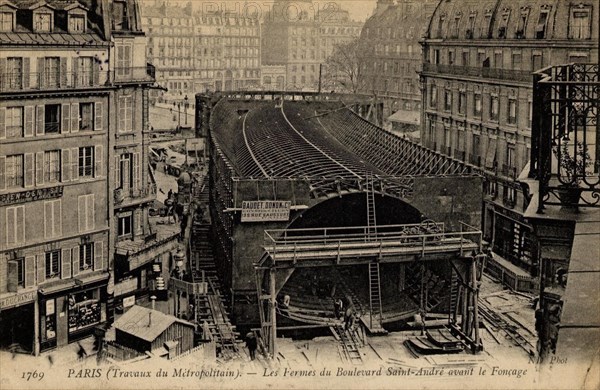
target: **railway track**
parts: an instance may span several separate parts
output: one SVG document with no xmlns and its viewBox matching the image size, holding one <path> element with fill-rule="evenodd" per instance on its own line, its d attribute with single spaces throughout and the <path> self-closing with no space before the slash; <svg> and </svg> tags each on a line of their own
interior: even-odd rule
<svg viewBox="0 0 600 390">
<path fill-rule="evenodd" d="M 520 347 L 531 356 L 535 356 L 536 347 L 519 331 L 522 329 L 532 334 L 533 333 L 523 326 L 515 322 L 514 324 L 506 320 L 502 314 L 496 312 L 488 305 L 483 301 L 479 299 L 479 312 L 483 318 L 491 327 L 495 331 L 502 332 L 506 335 L 505 337 L 512 341 L 514 345 Z"/>
</svg>

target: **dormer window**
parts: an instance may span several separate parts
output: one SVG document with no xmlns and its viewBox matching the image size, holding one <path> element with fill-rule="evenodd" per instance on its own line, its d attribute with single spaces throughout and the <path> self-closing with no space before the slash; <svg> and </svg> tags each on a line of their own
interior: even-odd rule
<svg viewBox="0 0 600 390">
<path fill-rule="evenodd" d="M 12 32 L 13 28 L 14 13 L 10 12 L 1 12 L 0 15 L 0 31 L 3 32 Z"/>
<path fill-rule="evenodd" d="M 546 31 L 549 14 L 549 9 L 542 9 L 536 27 L 536 38 L 539 39 L 544 39 L 546 36 Z"/>
<path fill-rule="evenodd" d="M 527 8 L 522 8 L 519 16 L 517 28 L 515 34 L 516 39 L 521 39 L 525 38 L 525 35 L 527 24 L 529 13 L 529 9 Z"/>
<path fill-rule="evenodd" d="M 69 32 L 72 33 L 84 33 L 85 31 L 85 16 L 83 15 L 69 15 Z"/>
<path fill-rule="evenodd" d="M 500 20 L 498 30 L 498 38 L 502 39 L 507 37 L 507 32 L 508 24 L 510 17 L 510 9 L 505 9 Z"/>
<path fill-rule="evenodd" d="M 50 13 L 35 13 L 34 16 L 34 28 L 35 32 L 51 32 L 52 20 L 52 14 Z"/>
<path fill-rule="evenodd" d="M 590 26 L 591 28 L 590 17 L 591 14 L 590 9 L 591 8 L 580 5 L 571 9 L 571 22 L 569 25 L 570 30 L 569 33 L 569 38 L 576 39 L 589 39 L 591 35 Z"/>
</svg>

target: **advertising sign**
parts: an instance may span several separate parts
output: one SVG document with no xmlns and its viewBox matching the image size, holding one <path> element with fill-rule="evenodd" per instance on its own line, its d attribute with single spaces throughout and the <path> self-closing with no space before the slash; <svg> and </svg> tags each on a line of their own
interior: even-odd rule
<svg viewBox="0 0 600 390">
<path fill-rule="evenodd" d="M 241 222 L 257 222 L 280 221 L 288 221 L 290 216 L 291 201 L 273 201 L 242 201 L 242 207 Z"/>
</svg>

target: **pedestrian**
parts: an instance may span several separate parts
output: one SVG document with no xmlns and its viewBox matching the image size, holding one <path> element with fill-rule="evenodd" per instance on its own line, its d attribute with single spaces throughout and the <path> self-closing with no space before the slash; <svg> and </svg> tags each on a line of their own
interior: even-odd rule
<svg viewBox="0 0 600 390">
<path fill-rule="evenodd" d="M 173 193 L 172 189 L 169 189 L 167 196 L 167 199 L 171 199 L 173 195 Z"/>
<path fill-rule="evenodd" d="M 87 353 L 86 351 L 80 343 L 78 343 L 79 348 L 77 354 L 78 354 L 78 358 L 79 360 L 83 360 L 86 356 L 87 358 Z"/>
<path fill-rule="evenodd" d="M 343 310 L 343 304 L 342 300 L 338 298 L 339 299 L 335 300 L 334 305 L 335 318 L 338 319 L 342 316 Z"/>
<path fill-rule="evenodd" d="M 248 348 L 251 360 L 255 360 L 256 354 L 257 344 L 257 340 L 253 332 L 249 332 L 247 335 L 246 340 L 246 345 Z"/>
<path fill-rule="evenodd" d="M 351 306 L 349 306 L 346 310 L 344 320 L 345 318 L 345 323 L 344 328 L 347 330 L 349 330 L 353 324 L 354 322 L 354 316 L 355 316 L 353 307 Z"/>
</svg>

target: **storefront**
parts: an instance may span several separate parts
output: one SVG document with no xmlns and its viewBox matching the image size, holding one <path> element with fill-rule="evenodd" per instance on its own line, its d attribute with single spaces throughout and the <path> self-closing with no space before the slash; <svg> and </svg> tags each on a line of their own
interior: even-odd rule
<svg viewBox="0 0 600 390">
<path fill-rule="evenodd" d="M 45 288 L 40 290 L 39 312 L 40 318 L 40 347 L 42 351 L 69 344 L 92 334 L 95 327 L 106 322 L 106 303 L 107 299 L 106 288 L 108 275 L 103 275 L 102 280 L 84 285 L 77 283 L 73 286 L 68 286 L 66 292 L 64 287 L 59 291 Z"/>
<path fill-rule="evenodd" d="M 37 299 L 37 290 L 24 292 L 0 298 L 0 348 L 4 350 L 10 350 L 14 352 L 32 353 L 35 352 L 35 307 Z"/>
</svg>

